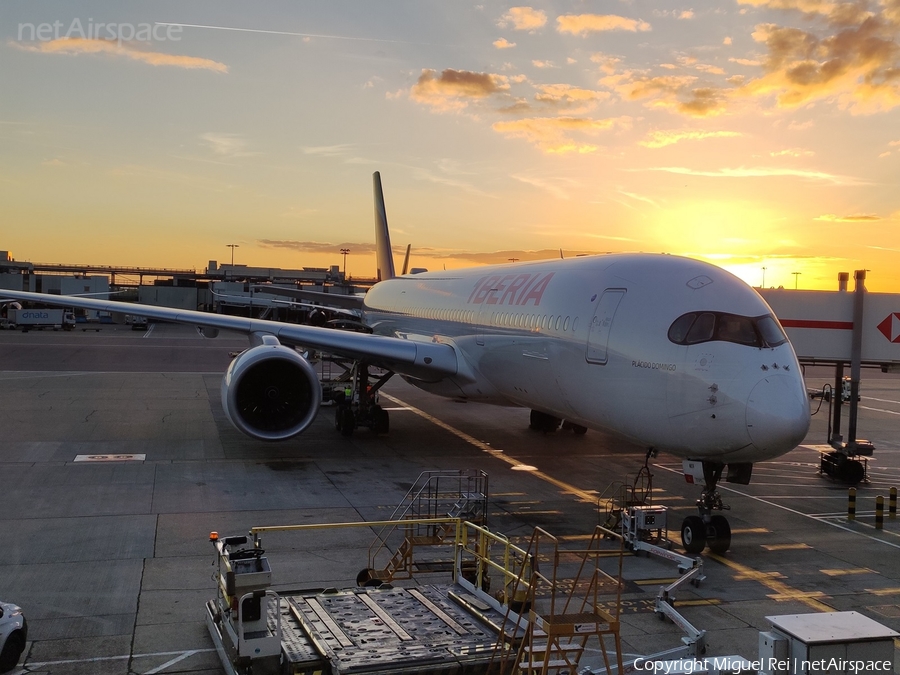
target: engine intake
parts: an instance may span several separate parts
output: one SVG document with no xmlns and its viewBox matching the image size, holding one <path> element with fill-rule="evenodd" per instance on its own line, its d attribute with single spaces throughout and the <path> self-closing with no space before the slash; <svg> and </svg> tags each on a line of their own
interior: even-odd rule
<svg viewBox="0 0 900 675">
<path fill-rule="evenodd" d="M 321 403 L 321 387 L 316 373 L 309 362 L 292 349 L 279 344 L 263 344 L 245 351 L 232 361 L 223 379 L 221 391 L 223 408 L 230 422 L 240 431 L 256 439 L 276 441 L 290 438 L 304 431 L 314 419 Z"/>
</svg>

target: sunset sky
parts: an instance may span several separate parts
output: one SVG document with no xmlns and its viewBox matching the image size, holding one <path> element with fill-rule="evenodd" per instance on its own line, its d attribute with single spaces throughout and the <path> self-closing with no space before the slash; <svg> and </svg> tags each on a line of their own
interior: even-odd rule
<svg viewBox="0 0 900 675">
<path fill-rule="evenodd" d="M 340 248 L 349 248 L 348 274 L 374 275 L 371 173 L 380 170 L 397 258 L 409 242 L 414 266 L 438 269 L 518 259 L 619 251 L 668 252 L 712 261 L 757 285 L 834 289 L 838 272 L 867 268 L 870 291 L 900 291 L 900 0 L 857 2 L 790 0 L 543 2 L 324 1 L 60 2 L 45 0 L 5 0 L 0 6 L 0 245 L 23 261 L 204 268 L 210 259 L 227 262 L 236 243 L 235 262 L 256 266 L 295 267 L 341 264 Z"/>
</svg>

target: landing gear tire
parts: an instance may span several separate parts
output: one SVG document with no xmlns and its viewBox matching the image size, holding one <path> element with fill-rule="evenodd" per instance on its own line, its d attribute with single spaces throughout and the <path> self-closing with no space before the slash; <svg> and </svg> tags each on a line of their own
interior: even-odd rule
<svg viewBox="0 0 900 675">
<path fill-rule="evenodd" d="M 707 530 L 707 543 L 711 551 L 716 554 L 722 555 L 729 549 L 731 541 L 731 530 L 727 518 L 721 515 L 712 515 Z"/>
<path fill-rule="evenodd" d="M 553 433 L 559 428 L 562 423 L 561 419 L 540 411 L 532 410 L 530 414 L 530 423 L 529 428 L 533 430 L 545 433 Z"/>
<path fill-rule="evenodd" d="M 567 420 L 563 420 L 561 428 L 564 430 L 568 430 L 572 431 L 576 435 L 582 435 L 587 432 L 587 428 L 583 426 L 574 423 Z"/>
<path fill-rule="evenodd" d="M 379 406 L 375 406 L 372 410 L 372 424 L 371 429 L 374 434 L 387 434 L 389 431 L 389 413 Z"/>
<path fill-rule="evenodd" d="M 706 545 L 706 527 L 702 519 L 698 516 L 690 516 L 684 519 L 681 530 L 682 543 L 686 552 L 693 554 L 700 553 Z"/>
<path fill-rule="evenodd" d="M 348 406 L 342 405 L 336 409 L 335 418 L 335 429 L 340 432 L 343 436 L 348 437 L 352 435 L 355 429 L 355 417 L 353 411 Z"/>
<path fill-rule="evenodd" d="M 0 654 L 0 672 L 6 672 L 15 668 L 20 658 L 25 646 L 25 640 L 20 632 L 16 631 L 9 636 Z"/>
</svg>

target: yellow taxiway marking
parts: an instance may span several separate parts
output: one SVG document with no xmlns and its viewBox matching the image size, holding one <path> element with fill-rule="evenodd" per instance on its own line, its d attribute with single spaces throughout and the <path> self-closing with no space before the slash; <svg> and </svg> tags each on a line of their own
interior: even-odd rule
<svg viewBox="0 0 900 675">
<path fill-rule="evenodd" d="M 772 532 L 768 528 L 760 527 L 754 528 L 736 528 L 731 530 L 732 534 L 755 534 L 768 533 Z"/>
<path fill-rule="evenodd" d="M 794 600 L 800 602 L 817 611 L 824 612 L 835 611 L 831 607 L 816 599 L 828 597 L 820 592 L 808 593 L 800 592 L 766 573 L 762 573 L 732 560 L 716 554 L 708 554 L 708 557 L 738 572 L 742 578 L 755 581 L 775 592 L 768 596 L 777 601 Z"/>
<path fill-rule="evenodd" d="M 772 571 L 770 572 L 758 572 L 758 574 L 764 575 L 769 577 L 773 579 L 781 579 L 788 578 L 780 572 L 776 571 Z M 737 581 L 755 580 L 755 577 L 750 578 L 739 574 L 734 576 L 734 580 Z"/>
<path fill-rule="evenodd" d="M 504 454 L 502 450 L 497 449 L 448 424 L 424 411 L 412 406 L 393 396 L 381 392 L 381 396 L 398 405 L 405 406 L 411 411 L 497 459 L 505 462 L 514 468 L 528 465 Z M 528 472 L 559 488 L 565 493 L 575 495 L 581 502 L 596 504 L 598 500 L 598 492 L 594 490 L 585 490 L 566 483 L 538 470 Z"/>
<path fill-rule="evenodd" d="M 775 592 L 774 599 L 797 600 L 817 611 L 829 612 L 834 610 L 826 604 L 818 601 L 816 597 L 828 597 L 820 593 L 802 593 L 775 579 L 768 575 L 757 571 L 716 554 L 709 554 L 710 558 L 737 571 L 744 577 L 755 581 Z M 382 392 L 381 396 L 398 405 L 405 406 L 411 411 L 486 453 L 514 467 L 524 464 L 485 443 L 429 414 L 397 398 Z M 559 480 L 540 471 L 533 471 L 532 474 L 587 503 L 596 504 L 598 500 L 598 493 L 594 490 L 584 490 Z M 803 548 L 809 548 L 806 544 L 797 546 Z"/>
<path fill-rule="evenodd" d="M 769 598 L 778 602 L 795 601 L 793 600 L 804 602 L 804 604 L 809 604 L 808 600 L 814 602 L 821 598 L 825 598 L 830 597 L 820 591 L 803 592 L 792 590 L 786 593 L 767 594 Z M 834 611 L 832 608 L 828 607 L 826 611 Z M 827 605 L 822 605 L 826 607 Z"/>
<path fill-rule="evenodd" d="M 855 568 L 853 569 L 823 569 L 819 571 L 826 575 L 834 577 L 835 576 L 865 574 L 877 574 L 879 573 L 868 568 Z"/>
<path fill-rule="evenodd" d="M 796 550 L 810 549 L 811 547 L 804 543 L 796 543 L 794 544 L 780 544 L 762 545 L 762 549 L 763 548 L 769 551 Z"/>
<path fill-rule="evenodd" d="M 721 600 L 716 598 L 711 598 L 707 599 L 683 600 L 676 600 L 676 607 L 691 606 L 717 605 L 721 604 Z"/>
<path fill-rule="evenodd" d="M 880 589 L 865 589 L 865 592 L 872 595 L 879 596 L 896 595 L 900 594 L 900 588 L 884 588 Z"/>
</svg>

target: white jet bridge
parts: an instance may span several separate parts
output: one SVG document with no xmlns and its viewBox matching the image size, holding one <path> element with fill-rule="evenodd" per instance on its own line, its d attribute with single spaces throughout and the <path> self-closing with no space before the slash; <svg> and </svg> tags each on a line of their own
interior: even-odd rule
<svg viewBox="0 0 900 675">
<path fill-rule="evenodd" d="M 787 333 L 802 365 L 830 365 L 835 367 L 834 385 L 830 392 L 823 392 L 832 405 L 827 447 L 821 458 L 821 472 L 849 483 L 857 483 L 866 478 L 866 459 L 874 454 L 874 445 L 857 437 L 859 387 L 861 367 L 879 368 L 884 372 L 900 372 L 900 294 L 870 293 L 865 288 L 866 270 L 856 270 L 855 275 L 855 291 L 847 292 L 848 273 L 839 273 L 839 291 L 816 291 L 776 289 L 759 289 L 760 294 L 772 308 Z M 850 408 L 846 441 L 841 430 L 841 415 L 845 397 Z M 847 365 L 850 369 L 848 396 L 842 396 Z"/>
</svg>

